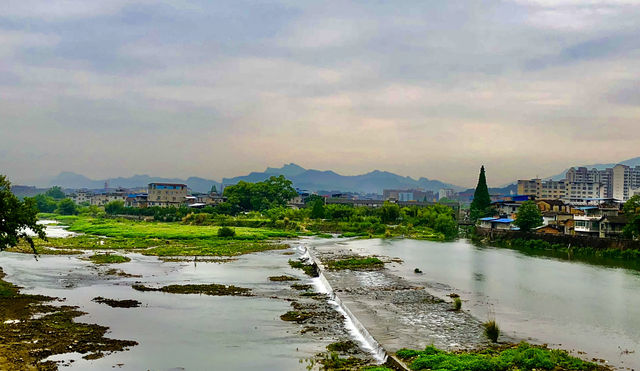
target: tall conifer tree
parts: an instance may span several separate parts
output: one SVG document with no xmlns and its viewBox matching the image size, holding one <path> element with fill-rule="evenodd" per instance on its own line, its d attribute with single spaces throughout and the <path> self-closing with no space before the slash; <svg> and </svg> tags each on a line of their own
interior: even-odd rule
<svg viewBox="0 0 640 371">
<path fill-rule="evenodd" d="M 474 193 L 474 198 L 471 204 L 470 209 L 470 217 L 472 221 L 476 221 L 478 219 L 487 216 L 492 213 L 490 207 L 491 201 L 487 185 L 484 166 L 482 166 L 480 172 L 478 183 Z"/>
</svg>

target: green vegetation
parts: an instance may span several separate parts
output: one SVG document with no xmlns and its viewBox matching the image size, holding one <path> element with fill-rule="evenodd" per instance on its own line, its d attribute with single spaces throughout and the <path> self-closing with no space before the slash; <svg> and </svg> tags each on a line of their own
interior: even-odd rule
<svg viewBox="0 0 640 371">
<path fill-rule="evenodd" d="M 453 353 L 440 350 L 432 346 L 428 346 L 422 351 L 402 349 L 396 353 L 398 357 L 409 363 L 409 367 L 413 370 L 445 370 L 460 371 L 464 370 L 477 371 L 544 370 L 605 370 L 607 368 L 569 356 L 566 351 L 549 349 L 543 346 L 534 346 L 524 342 L 517 345 L 511 345 L 505 348 L 490 348 L 476 352 L 469 352 Z"/>
<path fill-rule="evenodd" d="M 213 296 L 252 296 L 251 289 L 239 287 L 233 285 L 209 284 L 198 284 L 176 285 L 170 285 L 157 288 L 153 288 L 139 284 L 135 284 L 131 287 L 138 291 L 155 291 L 176 294 L 199 294 Z"/>
<path fill-rule="evenodd" d="M 277 282 L 288 281 L 298 281 L 298 279 L 294 277 L 285 275 L 280 275 L 282 276 L 272 276 L 268 278 L 270 279 L 268 280 Z"/>
<path fill-rule="evenodd" d="M 131 299 L 119 300 L 103 298 L 104 297 L 96 297 L 91 300 L 97 303 L 105 304 L 111 307 L 116 308 L 129 308 L 138 307 L 142 304 L 139 301 Z"/>
<path fill-rule="evenodd" d="M 125 256 L 114 254 L 104 253 L 106 254 L 95 254 L 89 257 L 90 261 L 96 264 L 114 264 L 128 262 L 132 259 Z"/>
<path fill-rule="evenodd" d="M 460 298 L 459 297 L 455 297 L 453 300 L 453 307 L 454 311 L 460 311 L 462 306 L 462 302 Z"/>
<path fill-rule="evenodd" d="M 288 311 L 288 312 L 280 316 L 281 320 L 286 321 L 290 321 L 294 322 L 301 323 L 314 316 L 314 313 L 310 312 L 298 311 Z"/>
<path fill-rule="evenodd" d="M 231 237 L 235 237 L 236 233 L 234 229 L 227 227 L 220 227 L 217 232 L 217 236 L 222 238 Z"/>
<path fill-rule="evenodd" d="M 334 352 L 330 352 L 318 361 L 323 365 L 323 370 L 345 370 L 343 371 L 351 370 L 355 370 L 359 369 L 367 364 L 368 362 L 359 358 L 353 357 L 345 358 L 341 358 L 338 354 Z"/>
<path fill-rule="evenodd" d="M 298 261 L 289 260 L 288 262 L 291 267 L 294 268 L 303 270 L 305 273 L 311 277 L 317 277 L 319 276 L 319 272 L 318 267 L 315 263 L 311 264 L 305 264 L 304 262 Z"/>
<path fill-rule="evenodd" d="M 297 192 L 292 188 L 292 182 L 281 175 L 277 177 L 273 176 L 266 181 L 254 183 L 250 183 L 242 181 L 235 185 L 229 186 L 224 189 L 224 196 L 226 196 L 229 207 L 232 211 L 263 211 L 274 208 L 286 206 L 289 200 L 296 196 Z"/>
<path fill-rule="evenodd" d="M 525 201 L 520 207 L 516 216 L 514 224 L 522 230 L 522 231 L 527 232 L 543 224 L 543 220 L 542 215 L 540 211 L 535 202 L 531 201 Z"/>
<path fill-rule="evenodd" d="M 292 284 L 291 287 L 292 288 L 296 290 L 302 290 L 302 291 L 311 289 L 311 285 L 307 284 L 302 284 L 294 283 L 296 284 Z"/>
<path fill-rule="evenodd" d="M 330 260 L 326 262 L 327 267 L 328 269 L 337 270 L 349 269 L 353 270 L 372 269 L 378 269 L 384 267 L 384 263 L 379 259 L 375 257 L 366 257 L 364 258 L 355 257 L 351 258 L 335 260 Z"/>
<path fill-rule="evenodd" d="M 491 201 L 487 185 L 484 166 L 482 166 L 480 172 L 478 183 L 474 193 L 474 197 L 472 202 L 470 206 L 470 219 L 475 222 L 478 219 L 484 217 L 491 216 L 492 212 L 491 207 Z"/>
<path fill-rule="evenodd" d="M 61 215 L 74 215 L 78 214 L 78 211 L 75 203 L 69 198 L 65 198 L 58 203 L 58 208 L 57 206 L 56 212 Z"/>
<path fill-rule="evenodd" d="M 624 215 L 628 217 L 628 222 L 623 231 L 625 237 L 629 238 L 636 239 L 640 238 L 640 195 L 635 195 L 628 200 L 624 205 Z"/>
<path fill-rule="evenodd" d="M 496 343 L 499 337 L 500 333 L 500 329 L 495 320 L 490 320 L 484 323 L 483 322 L 484 332 L 485 336 L 490 340 L 495 343 Z"/>
<path fill-rule="evenodd" d="M 346 340 L 348 341 L 343 341 L 335 342 L 330 344 L 326 347 L 328 351 L 333 352 L 341 352 L 343 353 L 348 352 L 358 347 L 358 345 L 354 342 L 350 340 Z"/>
<path fill-rule="evenodd" d="M 54 186 L 50 188 L 44 193 L 45 196 L 50 197 L 56 200 L 61 200 L 67 197 L 66 196 L 66 195 L 62 190 L 60 186 Z"/>
<path fill-rule="evenodd" d="M 37 224 L 37 209 L 35 201 L 31 199 L 20 201 L 11 191 L 11 184 L 4 175 L 0 175 L 0 251 L 4 250 L 9 247 L 13 247 L 17 245 L 20 240 L 26 241 L 31 247 L 34 253 L 36 252 L 32 238 L 28 236 L 26 230 L 30 229 L 35 232 L 40 239 L 45 239 L 44 227 Z"/>
</svg>

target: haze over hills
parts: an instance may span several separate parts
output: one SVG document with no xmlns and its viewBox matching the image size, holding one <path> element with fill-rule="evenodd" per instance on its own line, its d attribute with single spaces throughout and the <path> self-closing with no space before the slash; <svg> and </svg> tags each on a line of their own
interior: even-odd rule
<svg viewBox="0 0 640 371">
<path fill-rule="evenodd" d="M 240 181 L 255 182 L 262 181 L 274 175 L 284 175 L 293 182 L 295 187 L 312 191 L 324 190 L 331 191 L 374 193 L 382 194 L 383 189 L 400 189 L 419 188 L 436 191 L 442 188 L 451 188 L 457 191 L 462 191 L 462 187 L 423 177 L 416 179 L 409 177 L 405 177 L 389 172 L 376 170 L 362 175 L 348 176 L 338 174 L 332 171 L 323 171 L 304 168 L 296 164 L 291 163 L 278 168 L 269 167 L 263 172 L 253 172 L 247 175 L 230 178 L 225 178 L 220 182 L 213 180 L 196 177 L 191 177 L 187 179 L 154 177 L 147 175 L 135 175 L 127 178 L 123 177 L 95 180 L 73 172 L 63 172 L 49 181 L 48 186 L 58 185 L 64 188 L 75 189 L 79 188 L 98 189 L 104 188 L 105 180 L 111 188 L 118 187 L 130 188 L 143 187 L 152 182 L 162 182 L 185 183 L 195 192 L 208 192 L 214 184 L 219 190 L 222 184 L 227 185 L 235 184 Z"/>
</svg>

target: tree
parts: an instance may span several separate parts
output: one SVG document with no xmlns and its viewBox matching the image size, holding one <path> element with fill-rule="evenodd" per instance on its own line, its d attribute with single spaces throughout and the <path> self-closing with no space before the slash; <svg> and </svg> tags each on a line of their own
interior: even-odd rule
<svg viewBox="0 0 640 371">
<path fill-rule="evenodd" d="M 56 210 L 59 214 L 64 215 L 74 215 L 78 213 L 77 208 L 74 202 L 70 199 L 68 198 L 64 198 L 58 205 L 58 209 Z"/>
<path fill-rule="evenodd" d="M 390 203 L 391 202 L 386 201 L 380 209 L 380 215 L 382 222 L 387 224 L 396 222 L 400 214 L 400 209 L 398 205 Z"/>
<path fill-rule="evenodd" d="M 297 192 L 293 189 L 291 181 L 282 176 L 273 176 L 263 182 L 251 183 L 241 181 L 235 185 L 226 187 L 223 194 L 227 197 L 227 202 L 233 207 L 237 208 L 241 211 L 262 211 L 281 206 L 286 206 L 289 201 L 297 195 Z"/>
<path fill-rule="evenodd" d="M 513 223 L 523 231 L 528 231 L 541 225 L 543 220 L 542 215 L 540 211 L 535 202 L 531 201 L 525 201 L 520 207 L 516 216 L 516 221 Z"/>
<path fill-rule="evenodd" d="M 50 213 L 54 212 L 57 208 L 58 204 L 52 197 L 41 194 L 37 194 L 33 199 L 39 211 L 45 213 Z"/>
<path fill-rule="evenodd" d="M 59 200 L 63 199 L 67 196 L 66 195 L 59 186 L 54 186 L 49 189 L 45 192 L 45 196 L 48 196 L 54 199 Z"/>
<path fill-rule="evenodd" d="M 312 201 L 312 207 L 310 217 L 313 219 L 321 219 L 325 217 L 325 214 L 324 201 L 320 199 L 315 199 L 317 200 Z"/>
<path fill-rule="evenodd" d="M 115 215 L 123 213 L 125 206 L 123 201 L 111 201 L 105 205 L 105 212 L 110 215 Z"/>
<path fill-rule="evenodd" d="M 640 238 L 640 195 L 635 195 L 628 200 L 624 205 L 623 209 L 624 213 L 628 220 L 627 224 L 624 228 L 623 233 L 625 237 L 635 239 Z"/>
<path fill-rule="evenodd" d="M 475 222 L 477 219 L 488 216 L 492 213 L 491 206 L 491 201 L 487 185 L 484 166 L 482 166 L 480 172 L 478 183 L 474 193 L 474 197 L 470 207 L 470 216 L 471 220 Z"/>
<path fill-rule="evenodd" d="M 4 175 L 0 175 L 0 251 L 10 247 L 16 246 L 21 238 L 27 241 L 36 254 L 35 247 L 32 238 L 27 234 L 27 230 L 32 230 L 40 239 L 46 239 L 43 226 L 37 224 L 37 216 L 38 210 L 34 199 L 27 199 L 21 202 L 11 191 L 11 184 Z"/>
</svg>

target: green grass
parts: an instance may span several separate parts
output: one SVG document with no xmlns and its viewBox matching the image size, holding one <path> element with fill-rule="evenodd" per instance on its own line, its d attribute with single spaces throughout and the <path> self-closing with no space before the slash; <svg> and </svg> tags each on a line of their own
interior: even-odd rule
<svg viewBox="0 0 640 371">
<path fill-rule="evenodd" d="M 200 241 L 191 241 L 183 244 L 173 243 L 165 246 L 161 246 L 142 251 L 143 255 L 164 256 L 233 256 L 269 250 L 284 249 L 290 248 L 288 245 L 275 243 L 268 241 L 247 241 L 225 240 L 204 240 Z"/>
<path fill-rule="evenodd" d="M 367 257 L 365 258 L 353 258 L 334 260 L 327 261 L 326 264 L 328 269 L 336 270 L 349 269 L 355 270 L 360 269 L 376 269 L 384 267 L 384 262 L 377 258 L 373 257 Z"/>
<path fill-rule="evenodd" d="M 496 343 L 499 337 L 500 333 L 500 329 L 495 320 L 490 320 L 484 323 L 483 322 L 484 332 L 485 336 L 490 340 L 495 343 Z"/>
<path fill-rule="evenodd" d="M 460 310 L 462 306 L 462 302 L 460 298 L 459 297 L 455 297 L 453 300 L 453 307 L 454 311 L 458 311 Z"/>
<path fill-rule="evenodd" d="M 186 225 L 175 222 L 151 222 L 133 221 L 122 219 L 98 219 L 87 217 L 79 217 L 67 228 L 71 231 L 88 234 L 116 238 L 150 238 L 170 240 L 192 240 L 219 239 L 218 234 L 219 226 L 204 226 Z M 280 238 L 290 238 L 297 237 L 298 233 L 262 228 L 234 227 L 236 234 L 232 239 L 237 240 L 262 240 Z"/>
<path fill-rule="evenodd" d="M 114 264 L 128 262 L 132 259 L 125 256 L 114 254 L 96 254 L 89 257 L 90 261 L 96 264 Z"/>
<path fill-rule="evenodd" d="M 476 352 L 451 353 L 440 350 L 432 346 L 428 346 L 422 351 L 403 349 L 397 352 L 398 357 L 408 362 L 411 370 L 445 370 L 460 371 L 464 370 L 479 371 L 540 370 L 602 370 L 607 369 L 592 363 L 583 361 L 570 355 L 566 352 L 561 350 L 554 350 L 541 346 L 534 346 L 524 342 L 504 349 L 491 348 Z"/>
</svg>

